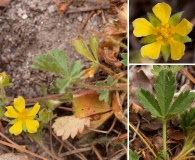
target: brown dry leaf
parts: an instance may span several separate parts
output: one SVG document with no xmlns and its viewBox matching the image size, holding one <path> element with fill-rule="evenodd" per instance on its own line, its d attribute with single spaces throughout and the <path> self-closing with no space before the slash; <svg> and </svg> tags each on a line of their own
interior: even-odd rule
<svg viewBox="0 0 195 160">
<path fill-rule="evenodd" d="M 132 110 L 136 113 L 138 113 L 143 112 L 143 108 L 140 106 L 134 103 L 131 103 L 130 108 L 130 110 Z"/>
<path fill-rule="evenodd" d="M 107 48 L 101 49 L 103 48 L 99 48 L 98 51 L 99 56 L 100 60 L 104 60 L 107 64 L 109 64 L 118 68 L 122 66 L 122 63 L 116 58 L 117 56 L 116 57 L 116 52 L 114 52 L 114 51 Z"/>
<path fill-rule="evenodd" d="M 103 113 L 107 112 L 112 110 L 111 109 L 110 105 L 109 105 L 103 101 L 100 101 L 99 98 L 99 94 L 95 93 L 90 93 L 92 94 L 88 94 L 74 98 L 72 102 L 73 103 L 73 107 L 74 115 L 77 117 L 82 118 L 91 116 L 97 114 Z"/>
<path fill-rule="evenodd" d="M 179 130 L 170 129 L 167 131 L 167 135 L 172 139 L 177 140 L 184 140 L 185 138 L 185 136 L 183 132 Z"/>
<path fill-rule="evenodd" d="M 120 120 L 122 120 L 123 119 L 122 108 L 119 97 L 119 93 L 118 92 L 114 92 L 116 93 L 113 93 L 112 108 L 113 111 L 116 117 Z"/>
<path fill-rule="evenodd" d="M 93 78 L 95 73 L 97 69 L 96 65 L 95 67 L 91 67 L 84 70 L 85 74 L 84 75 L 85 78 Z"/>
<path fill-rule="evenodd" d="M 7 7 L 11 1 L 12 0 L 0 0 L 0 7 Z"/>
<path fill-rule="evenodd" d="M 57 8 L 57 13 L 60 14 L 64 13 L 72 2 L 72 0 L 69 0 L 62 2 L 59 0 L 53 0 L 53 1 L 56 5 L 58 9 Z"/>
<path fill-rule="evenodd" d="M 73 139 L 78 133 L 82 133 L 84 129 L 85 126 L 89 127 L 90 125 L 90 118 L 80 118 L 76 117 L 73 115 L 71 116 L 66 116 L 58 118 L 57 118 L 52 126 L 53 129 L 57 136 L 62 136 L 62 140 L 66 140 L 70 135 Z"/>
<path fill-rule="evenodd" d="M 112 116 L 113 112 L 111 111 L 103 114 L 96 115 L 91 117 L 92 118 L 91 121 L 90 127 L 91 129 L 95 129 L 102 125 L 106 120 Z M 91 130 L 86 128 L 82 133 L 82 135 L 80 136 L 82 136 L 90 132 L 91 132 Z"/>
</svg>

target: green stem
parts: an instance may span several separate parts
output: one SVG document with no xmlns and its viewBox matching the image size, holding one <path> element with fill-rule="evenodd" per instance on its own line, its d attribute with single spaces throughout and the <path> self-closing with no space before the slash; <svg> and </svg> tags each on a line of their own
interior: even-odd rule
<svg viewBox="0 0 195 160">
<path fill-rule="evenodd" d="M 167 147 L 166 144 L 166 123 L 167 121 L 166 120 L 162 120 L 163 124 L 163 155 L 166 156 Z"/>
<path fill-rule="evenodd" d="M 82 87 L 87 89 L 98 90 L 106 90 L 110 91 L 117 90 L 127 90 L 127 84 L 125 83 L 120 84 L 118 83 L 114 86 L 100 86 L 94 85 L 83 83 L 75 82 L 75 84 Z"/>
<path fill-rule="evenodd" d="M 129 124 L 130 128 L 138 135 L 143 142 L 148 148 L 151 152 L 156 159 L 157 157 L 157 156 L 153 150 L 142 136 L 130 122 Z"/>
<path fill-rule="evenodd" d="M 172 160 L 179 160 L 182 159 L 180 160 L 187 159 L 185 158 L 187 154 L 188 154 L 194 150 L 195 150 L 195 147 L 192 148 L 188 150 L 184 153 L 181 155 L 177 156 Z"/>
</svg>

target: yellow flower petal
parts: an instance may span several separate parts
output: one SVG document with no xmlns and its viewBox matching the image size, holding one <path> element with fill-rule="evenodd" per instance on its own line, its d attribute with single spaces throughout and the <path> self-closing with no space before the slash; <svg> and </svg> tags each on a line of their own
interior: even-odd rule
<svg viewBox="0 0 195 160">
<path fill-rule="evenodd" d="M 142 47 L 141 49 L 141 53 L 143 57 L 147 57 L 146 56 L 153 59 L 157 59 L 159 56 L 161 47 L 161 43 L 159 42 L 156 42 L 149 44 Z"/>
<path fill-rule="evenodd" d="M 180 58 L 184 55 L 185 45 L 184 44 L 178 41 L 174 41 L 174 40 L 170 42 L 171 53 L 171 57 L 173 60 L 177 60 L 182 59 Z"/>
<path fill-rule="evenodd" d="M 175 28 L 175 32 L 182 36 L 186 36 L 188 34 L 192 31 L 193 24 L 188 21 L 187 19 L 183 19 Z"/>
<path fill-rule="evenodd" d="M 31 120 L 27 119 L 26 121 L 25 119 L 25 124 L 28 132 L 30 133 L 34 133 L 37 132 L 37 128 L 39 127 L 39 122 L 36 120 Z"/>
<path fill-rule="evenodd" d="M 18 135 L 22 132 L 22 121 L 18 121 L 11 127 L 10 127 L 9 131 L 11 134 Z"/>
<path fill-rule="evenodd" d="M 40 106 L 38 102 L 33 106 L 33 107 L 29 113 L 28 112 L 28 117 L 33 116 L 35 116 L 38 112 L 40 108 Z"/>
<path fill-rule="evenodd" d="M 137 37 L 147 36 L 154 33 L 155 29 L 155 28 L 150 22 L 143 18 L 139 18 L 133 21 L 133 23 L 134 29 L 133 34 Z"/>
<path fill-rule="evenodd" d="M 163 2 L 164 3 L 159 3 L 155 5 L 152 9 L 156 17 L 164 24 L 164 23 L 168 23 L 169 17 L 170 19 L 171 11 L 171 7 L 167 4 Z"/>
<path fill-rule="evenodd" d="M 22 112 L 25 108 L 25 101 L 23 97 L 19 96 L 19 97 L 14 99 L 14 105 L 15 109 L 19 112 Z"/>
<path fill-rule="evenodd" d="M 7 110 L 4 115 L 7 117 L 12 118 L 17 118 L 18 114 L 12 106 L 7 106 L 6 108 Z"/>
</svg>

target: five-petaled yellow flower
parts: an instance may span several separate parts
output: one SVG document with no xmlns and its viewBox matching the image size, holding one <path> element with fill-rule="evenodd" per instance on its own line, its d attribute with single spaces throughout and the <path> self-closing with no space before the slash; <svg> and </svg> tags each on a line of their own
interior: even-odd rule
<svg viewBox="0 0 195 160">
<path fill-rule="evenodd" d="M 36 120 L 34 120 L 34 119 L 40 108 L 40 106 L 38 103 L 38 102 L 34 105 L 32 109 L 26 109 L 25 106 L 25 101 L 23 97 L 19 96 L 19 97 L 14 99 L 14 107 L 10 106 L 8 106 L 6 107 L 7 111 L 5 112 L 5 116 L 9 117 L 10 118 L 16 118 L 11 122 L 13 125 L 9 130 L 10 133 L 15 135 L 19 135 L 22 131 L 23 130 L 26 132 L 33 133 L 37 132 L 37 130 L 39 126 L 39 122 Z"/>
<path fill-rule="evenodd" d="M 164 3 L 159 3 L 155 5 L 152 9 L 154 14 L 151 13 L 149 18 L 150 22 L 143 18 L 139 18 L 133 21 L 134 30 L 133 32 L 136 37 L 142 37 L 146 36 L 151 38 L 148 43 L 149 43 L 141 48 L 141 53 L 143 57 L 149 56 L 148 57 L 156 60 L 159 56 L 161 50 L 163 54 L 164 55 L 163 56 L 168 58 L 169 54 L 171 54 L 171 58 L 174 60 L 179 60 L 184 54 L 185 47 L 184 43 L 189 42 L 190 42 L 191 39 L 187 36 L 191 31 L 193 26 L 188 20 L 184 19 L 180 20 L 182 12 L 181 12 L 170 17 L 171 13 L 171 7 L 167 4 L 163 2 Z M 167 51 L 165 52 L 163 53 L 163 51 Z"/>
</svg>

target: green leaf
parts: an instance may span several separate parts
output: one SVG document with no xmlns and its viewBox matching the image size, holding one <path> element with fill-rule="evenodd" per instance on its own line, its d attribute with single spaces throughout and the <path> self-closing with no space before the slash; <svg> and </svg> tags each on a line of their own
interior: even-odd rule
<svg viewBox="0 0 195 160">
<path fill-rule="evenodd" d="M 173 38 L 177 41 L 179 41 L 183 43 L 192 42 L 192 39 L 190 37 L 186 36 L 182 36 L 178 34 L 174 34 Z"/>
<path fill-rule="evenodd" d="M 39 113 L 39 119 L 37 120 L 44 122 L 44 123 L 48 123 L 53 117 L 53 112 L 51 111 L 46 110 L 48 109 L 43 108 Z"/>
<path fill-rule="evenodd" d="M 181 12 L 179 12 L 170 17 L 169 22 L 168 23 L 173 26 L 174 26 L 178 25 L 180 20 L 183 13 L 183 11 Z"/>
<path fill-rule="evenodd" d="M 4 116 L 5 112 L 5 108 L 0 105 L 0 118 L 1 120 Z"/>
<path fill-rule="evenodd" d="M 69 88 L 71 81 L 69 80 L 58 78 L 53 82 L 54 88 L 53 87 L 51 91 L 53 91 L 53 92 L 62 94 L 67 92 L 68 87 Z"/>
<path fill-rule="evenodd" d="M 174 77 L 172 72 L 167 70 L 161 70 L 159 74 L 156 81 L 154 88 L 155 88 L 157 98 L 159 106 L 160 106 L 161 113 L 163 117 L 164 119 L 168 113 L 167 113 L 173 97 L 176 88 L 175 81 L 175 77 Z"/>
<path fill-rule="evenodd" d="M 104 100 L 107 104 L 108 103 L 110 99 L 110 92 L 106 90 L 100 90 L 102 89 L 96 91 L 99 93 L 100 93 L 99 98 L 100 101 Z M 97 83 L 98 86 L 112 86 L 114 83 L 114 81 L 112 77 L 110 76 L 108 76 L 106 80 L 106 83 L 99 81 Z"/>
<path fill-rule="evenodd" d="M 152 23 L 154 27 L 158 26 L 162 23 L 161 22 L 153 13 L 147 13 L 147 17 L 148 15 L 149 20 L 151 23 L 151 25 Z"/>
<path fill-rule="evenodd" d="M 99 38 L 98 36 L 91 33 L 89 37 L 89 40 L 90 48 L 96 60 L 98 61 L 98 52 Z"/>
<path fill-rule="evenodd" d="M 195 108 L 192 108 L 188 111 L 186 111 L 182 113 L 179 120 L 180 126 L 180 128 L 182 128 L 184 132 L 188 133 L 193 130 L 195 129 Z"/>
<path fill-rule="evenodd" d="M 164 45 L 162 45 L 161 48 L 162 54 L 165 61 L 166 62 L 167 62 L 171 52 L 170 49 L 170 45 L 168 44 Z"/>
<path fill-rule="evenodd" d="M 160 71 L 161 71 L 161 68 L 156 65 L 153 65 L 153 70 L 152 68 L 151 73 L 153 73 L 153 75 L 158 76 Z"/>
<path fill-rule="evenodd" d="M 153 117 L 162 117 L 162 115 L 160 107 L 158 103 L 153 94 L 152 95 L 149 91 L 142 89 L 140 90 L 136 90 L 136 94 L 140 102 L 146 110 L 147 110 L 151 113 Z"/>
<path fill-rule="evenodd" d="M 122 64 L 126 66 L 128 65 L 128 57 L 127 53 L 121 53 L 121 57 L 124 59 L 120 62 L 124 63 Z"/>
<path fill-rule="evenodd" d="M 169 111 L 169 117 L 173 117 L 174 115 L 182 113 L 184 111 L 191 105 L 195 98 L 195 93 L 193 93 L 189 91 L 187 91 L 180 93 L 180 94 L 174 102 L 171 107 Z"/>
<path fill-rule="evenodd" d="M 133 152 L 130 148 L 129 153 L 129 159 L 132 160 L 139 160 L 139 157 L 137 152 Z"/>
<path fill-rule="evenodd" d="M 183 66 L 184 65 L 171 65 L 170 68 L 170 70 L 174 73 L 178 72 Z"/>
<path fill-rule="evenodd" d="M 78 53 L 84 57 L 85 57 L 91 61 L 96 61 L 95 59 L 89 50 L 88 46 L 87 46 L 83 37 L 82 36 L 78 36 L 78 37 L 72 40 L 72 44 L 77 53 Z"/>
<path fill-rule="evenodd" d="M 81 77 L 84 73 L 84 71 L 81 72 L 81 67 L 82 69 L 84 65 L 82 65 L 80 60 L 76 61 L 72 61 L 70 65 L 70 75 L 71 79 L 77 79 Z"/>
<path fill-rule="evenodd" d="M 45 55 L 41 54 L 37 57 L 33 58 L 33 63 L 32 68 L 37 69 L 48 71 L 53 73 L 61 77 L 65 77 L 69 76 L 67 64 L 67 58 L 64 52 L 60 50 L 54 49 L 53 49 Z"/>
<path fill-rule="evenodd" d="M 141 38 L 140 42 L 144 44 L 148 44 L 152 43 L 156 41 L 156 36 L 154 35 L 149 35 L 143 38 Z"/>
</svg>

